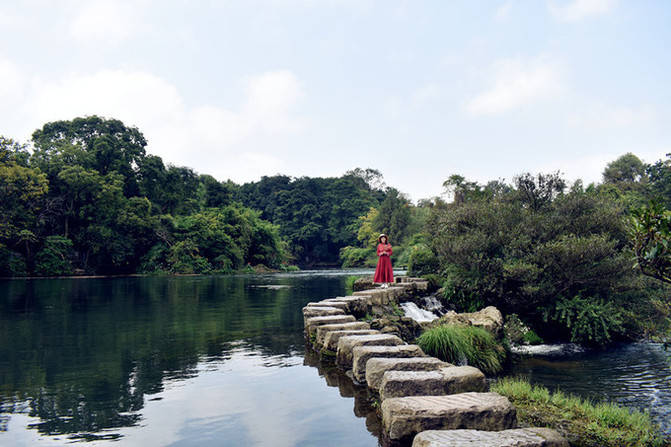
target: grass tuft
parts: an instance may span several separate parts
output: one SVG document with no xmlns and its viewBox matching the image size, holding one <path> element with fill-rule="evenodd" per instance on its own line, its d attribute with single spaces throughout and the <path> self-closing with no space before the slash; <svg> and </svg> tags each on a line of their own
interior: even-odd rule
<svg viewBox="0 0 671 447">
<path fill-rule="evenodd" d="M 472 326 L 454 325 L 441 325 L 426 331 L 417 339 L 417 344 L 428 354 L 454 364 L 467 364 L 478 368 L 487 374 L 498 373 L 502 368 L 502 362 L 505 357 L 505 351 L 502 346 L 498 344 L 492 335 L 484 329 Z"/>
<path fill-rule="evenodd" d="M 671 445 L 663 439 L 647 413 L 628 409 L 609 403 L 595 403 L 557 391 L 552 393 L 545 387 L 531 384 L 524 380 L 513 378 L 504 378 L 492 385 L 491 390 L 509 398 L 517 408 L 519 421 L 523 424 L 549 427 L 560 431 L 570 442 L 573 447 L 658 447 Z"/>
</svg>

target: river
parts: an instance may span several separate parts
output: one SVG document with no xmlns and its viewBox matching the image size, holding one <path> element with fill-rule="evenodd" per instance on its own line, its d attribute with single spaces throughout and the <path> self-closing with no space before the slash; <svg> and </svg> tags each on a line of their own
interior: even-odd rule
<svg viewBox="0 0 671 447">
<path fill-rule="evenodd" d="M 0 446 L 51 446 L 84 441 L 87 445 L 156 446 L 347 446 L 377 447 L 380 425 L 365 389 L 355 387 L 341 372 L 321 364 L 305 347 L 301 308 L 310 301 L 344 294 L 347 275 L 361 275 L 370 271 L 338 271 L 264 275 L 20 280 L 0 281 Z M 581 377 L 578 359 L 575 369 L 549 367 L 541 361 L 521 364 L 517 371 L 541 383 L 549 370 L 558 369 L 556 382 L 568 389 L 591 378 L 583 390 L 601 395 L 630 386 L 612 369 L 605 374 L 594 373 L 600 368 L 590 366 Z M 623 402 L 637 407 L 636 395 L 644 394 L 646 384 L 657 384 L 661 375 L 644 370 L 663 366 L 644 363 L 638 377 L 645 376 Z M 654 409 L 668 404 L 668 367 L 664 389 L 658 386 L 658 402 L 645 398 Z M 624 352 L 624 357 L 640 358 L 640 352 Z M 607 359 L 601 368 L 613 362 Z"/>
</svg>

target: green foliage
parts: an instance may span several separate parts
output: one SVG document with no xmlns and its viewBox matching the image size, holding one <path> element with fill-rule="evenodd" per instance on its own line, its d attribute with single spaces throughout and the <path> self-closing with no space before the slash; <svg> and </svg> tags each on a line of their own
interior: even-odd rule
<svg viewBox="0 0 671 447">
<path fill-rule="evenodd" d="M 484 329 L 472 326 L 452 325 L 442 325 L 427 330 L 417 339 L 417 343 L 427 354 L 432 355 L 453 364 L 467 364 L 478 368 L 488 374 L 498 373 L 502 368 L 502 363 L 505 357 L 505 351 L 502 346 L 498 344 L 492 335 Z"/>
<path fill-rule="evenodd" d="M 326 264 L 334 265 L 338 263 L 341 248 L 348 246 L 356 246 L 358 230 L 361 222 L 359 218 L 369 212 L 371 208 L 378 204 L 378 193 L 359 176 L 350 174 L 337 178 L 292 178 L 285 176 L 264 177 L 258 182 L 244 184 L 239 189 L 238 198 L 244 205 L 261 211 L 261 218 L 268 220 L 279 227 L 280 234 L 288 241 L 291 253 L 299 264 L 312 266 Z"/>
<path fill-rule="evenodd" d="M 439 271 L 440 267 L 438 259 L 428 246 L 424 244 L 417 244 L 409 248 L 410 253 L 408 263 L 408 275 L 413 276 L 420 276 L 435 273 Z"/>
<path fill-rule="evenodd" d="M 347 246 L 340 249 L 340 258 L 342 262 L 342 267 L 346 268 L 367 266 L 371 267 L 375 265 L 377 261 L 376 250 L 374 247 L 362 248 Z"/>
<path fill-rule="evenodd" d="M 554 312 L 546 312 L 545 319 L 557 321 L 570 330 L 570 340 L 577 343 L 603 345 L 612 340 L 613 336 L 624 332 L 622 311 L 612 302 L 593 298 L 587 299 L 578 295 L 570 299 L 561 299 L 555 303 Z"/>
<path fill-rule="evenodd" d="M 535 345 L 544 343 L 544 340 L 540 337 L 520 319 L 518 315 L 513 313 L 506 316 L 506 320 L 504 326 L 504 330 L 505 338 L 509 343 L 522 344 Z"/>
<path fill-rule="evenodd" d="M 548 176 L 524 175 L 516 178 L 516 184 L 508 188 L 476 185 L 461 180 L 459 194 L 461 202 L 434 208 L 429 220 L 432 251 L 437 254 L 441 275 L 445 276 L 445 298 L 460 311 L 474 311 L 488 305 L 495 305 L 505 314 L 516 313 L 544 339 L 570 339 L 598 344 L 642 333 L 645 318 L 631 319 L 625 324 L 620 322 L 635 309 L 647 309 L 650 296 L 662 291 L 638 280 L 637 272 L 631 269 L 631 253 L 628 249 L 625 225 L 626 210 L 622 204 L 597 188 L 590 187 L 585 190 L 579 182 L 564 192 L 564 182 L 555 174 Z M 582 297 L 577 301 L 565 301 L 563 297 Z M 587 306 L 584 314 L 575 306 Z"/>
<path fill-rule="evenodd" d="M 287 261 L 285 242 L 281 240 L 278 227 L 259 218 L 259 214 L 233 201 L 238 187 L 231 182 L 219 182 L 209 175 L 197 175 L 191 168 L 165 165 L 160 157 L 145 155 L 146 142 L 141 132 L 116 120 L 92 116 L 48 123 L 33 133 L 34 153 L 12 140 L 0 137 L 0 244 L 11 252 L 0 269 L 8 274 L 63 274 L 75 268 L 91 273 L 110 274 L 144 272 L 205 272 L 213 269 L 223 272 L 231 271 L 247 264 L 263 264 L 275 269 Z M 68 265 L 57 265 L 51 235 L 71 240 L 72 246 L 67 257 Z M 34 249 L 44 247 L 38 259 Z"/>
<path fill-rule="evenodd" d="M 28 271 L 25 259 L 21 254 L 10 250 L 1 244 L 0 245 L 0 277 L 27 276 Z"/>
<path fill-rule="evenodd" d="M 72 256 L 72 250 L 73 244 L 71 240 L 60 236 L 48 236 L 45 241 L 44 246 L 41 251 L 37 252 L 36 259 L 35 271 L 38 275 L 47 276 L 67 275 L 72 273 L 72 266 L 70 260 Z"/>
<path fill-rule="evenodd" d="M 351 295 L 353 293 L 354 289 L 354 284 L 358 279 L 362 278 L 362 276 L 358 276 L 354 275 L 355 276 L 347 276 L 345 279 L 345 292 L 347 295 Z"/>
<path fill-rule="evenodd" d="M 629 235 L 632 243 L 638 266 L 643 273 L 666 283 L 671 283 L 671 211 L 665 209 L 660 202 L 652 202 L 647 206 L 633 210 L 629 222 Z"/>
<path fill-rule="evenodd" d="M 654 447 L 666 445 L 657 427 L 652 423 L 648 414 L 620 407 L 610 403 L 594 403 L 557 391 L 551 394 L 548 389 L 537 385 L 532 385 L 524 380 L 512 378 L 504 378 L 493 384 L 491 390 L 509 398 L 517 408 L 519 421 L 526 425 L 551 427 L 558 430 L 571 441 L 571 445 L 583 447 Z"/>
</svg>

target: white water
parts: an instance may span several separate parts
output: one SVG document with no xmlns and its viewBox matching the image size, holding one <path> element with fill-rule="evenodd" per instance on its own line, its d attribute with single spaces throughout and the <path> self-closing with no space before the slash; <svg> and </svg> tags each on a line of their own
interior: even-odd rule
<svg viewBox="0 0 671 447">
<path fill-rule="evenodd" d="M 584 352 L 584 348 L 579 345 L 571 343 L 565 344 L 552 344 L 530 345 L 513 345 L 510 347 L 511 353 L 529 355 L 552 356 L 574 354 Z"/>
<path fill-rule="evenodd" d="M 437 315 L 430 311 L 419 308 L 415 303 L 411 302 L 405 302 L 400 305 L 405 312 L 405 316 L 409 317 L 418 322 L 429 322 L 439 318 Z"/>
</svg>

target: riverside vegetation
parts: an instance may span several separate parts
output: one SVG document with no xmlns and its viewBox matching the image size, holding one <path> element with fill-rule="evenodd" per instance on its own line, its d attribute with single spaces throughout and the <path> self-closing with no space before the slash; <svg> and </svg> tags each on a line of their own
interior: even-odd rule
<svg viewBox="0 0 671 447">
<path fill-rule="evenodd" d="M 514 314 L 544 341 L 573 341 L 594 346 L 645 337 L 666 337 L 670 319 L 668 272 L 671 268 L 668 209 L 671 205 L 671 167 L 669 158 L 647 165 L 630 153 L 606 165 L 601 184 L 567 184 L 560 174 L 517 175 L 510 184 L 499 179 L 482 185 L 454 174 L 443 184 L 452 201 L 433 198 L 413 203 L 395 188 L 386 186 L 378 170 L 356 168 L 337 178 L 295 178 L 279 175 L 240 185 L 169 164 L 145 151 L 146 141 L 140 130 L 114 120 L 94 116 L 48 123 L 34 132 L 29 146 L 0 136 L 0 276 L 153 273 L 204 273 L 249 270 L 258 264 L 276 270 L 295 264 L 303 267 L 326 266 L 361 267 L 376 264 L 374 240 L 381 231 L 393 235 L 394 263 L 442 288 L 441 296 L 448 308 L 467 312 L 493 304 L 506 315 Z"/>
<path fill-rule="evenodd" d="M 657 429 L 646 413 L 625 409 L 609 403 L 593 403 L 571 395 L 567 395 L 558 390 L 552 393 L 546 388 L 530 384 L 524 380 L 509 378 L 504 378 L 493 384 L 491 390 L 509 398 L 516 407 L 520 422 L 527 425 L 548 427 L 558 429 L 570 442 L 571 446 L 582 447 L 658 447 L 670 445 L 669 441 L 662 439 Z"/>
</svg>

